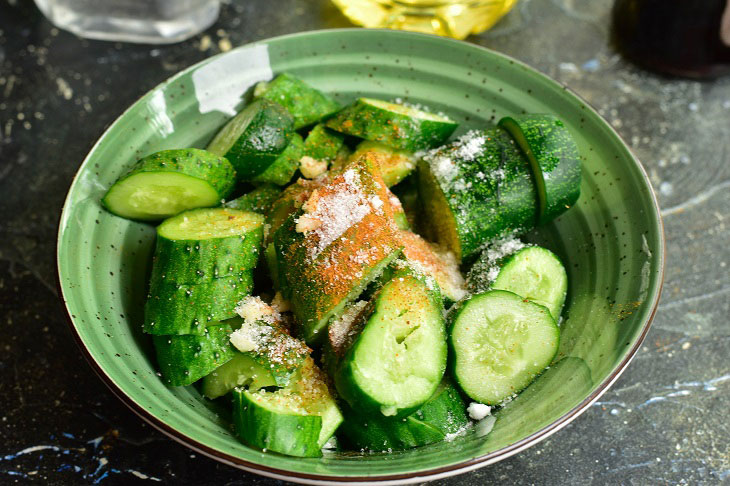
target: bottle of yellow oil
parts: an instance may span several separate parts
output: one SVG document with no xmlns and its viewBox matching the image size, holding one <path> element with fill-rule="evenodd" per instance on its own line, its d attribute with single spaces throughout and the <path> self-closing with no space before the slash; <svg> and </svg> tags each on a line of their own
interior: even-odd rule
<svg viewBox="0 0 730 486">
<path fill-rule="evenodd" d="M 371 28 L 387 28 L 422 32 L 462 39 L 473 33 L 478 33 L 490 28 L 513 7 L 517 0 L 331 0 L 354 23 Z"/>
</svg>

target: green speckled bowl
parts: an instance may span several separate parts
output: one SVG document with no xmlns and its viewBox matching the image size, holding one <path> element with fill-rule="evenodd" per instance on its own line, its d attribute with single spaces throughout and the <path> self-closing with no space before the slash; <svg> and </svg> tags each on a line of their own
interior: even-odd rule
<svg viewBox="0 0 730 486">
<path fill-rule="evenodd" d="M 68 195 L 61 220 L 58 242 L 58 267 L 63 295 L 80 347 L 96 371 L 116 395 L 144 419 L 179 442 L 230 465 L 269 476 L 314 484 L 350 482 L 420 482 L 463 472 L 498 461 L 540 441 L 579 415 L 611 385 L 631 360 L 645 336 L 658 301 L 662 279 L 664 245 L 658 208 L 644 170 L 610 126 L 579 98 L 549 78 L 510 58 L 466 43 L 413 33 L 353 29 L 302 33 L 251 44 L 214 57 L 181 72 L 141 98 L 106 131 L 81 166 Z M 347 102 L 358 96 L 399 97 L 444 111 L 461 123 L 460 131 L 489 124 L 503 115 L 542 111 L 559 115 L 574 133 L 584 158 L 582 192 L 578 205 L 529 237 L 553 249 L 566 263 L 570 278 L 560 357 L 568 357 L 529 388 L 522 398 L 498 413 L 496 425 L 488 436 L 480 438 L 475 430 L 453 441 L 393 454 L 326 453 L 323 459 L 302 459 L 261 452 L 241 444 L 231 432 L 225 410 L 202 398 L 195 387 L 167 388 L 158 377 L 149 339 L 141 333 L 145 278 L 154 240 L 154 227 L 121 219 L 103 210 L 99 202 L 105 191 L 137 158 L 157 150 L 190 146 L 202 147 L 243 102 L 243 95 L 254 83 L 286 70 Z"/>
</svg>

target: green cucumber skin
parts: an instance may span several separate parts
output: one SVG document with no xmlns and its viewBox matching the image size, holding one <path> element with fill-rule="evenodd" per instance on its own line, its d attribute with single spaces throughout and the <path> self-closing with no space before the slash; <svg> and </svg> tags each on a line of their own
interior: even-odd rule
<svg viewBox="0 0 730 486">
<path fill-rule="evenodd" d="M 273 80 L 262 86 L 259 96 L 280 104 L 290 112 L 294 120 L 294 129 L 296 130 L 315 123 L 341 109 L 340 104 L 326 94 L 314 88 L 289 73 L 282 73 Z"/>
<path fill-rule="evenodd" d="M 359 410 L 372 415 L 382 414 L 383 404 L 362 388 L 358 375 L 360 367 L 356 359 L 359 349 L 363 342 L 362 337 L 368 330 L 368 325 L 375 315 L 382 311 L 379 296 L 386 291 L 387 283 L 373 298 L 375 303 L 374 310 L 368 318 L 368 322 L 342 358 L 335 366 L 334 379 L 336 388 L 341 398 Z M 432 349 L 440 354 L 439 359 L 440 374 L 438 378 L 420 403 L 414 403 L 407 406 L 400 406 L 395 408 L 393 417 L 398 418 L 406 417 L 422 406 L 439 386 L 447 365 L 447 352 L 445 326 L 442 316 L 442 305 L 438 294 L 429 290 L 422 280 L 410 274 L 410 270 L 401 271 L 396 270 L 392 278 L 402 280 L 410 277 L 422 284 L 427 293 L 430 304 L 433 308 L 438 310 L 442 335 L 443 349 Z"/>
<path fill-rule="evenodd" d="M 502 401 L 494 402 L 490 402 L 471 395 L 468 391 L 469 385 L 465 383 L 460 377 L 457 369 L 458 353 L 452 337 L 454 327 L 459 319 L 460 315 L 472 299 L 482 297 L 486 294 L 509 294 L 510 298 L 517 298 L 529 305 L 542 309 L 544 313 L 553 321 L 556 339 L 555 347 L 555 352 L 546 365 L 547 367 L 555 358 L 559 347 L 560 337 L 560 332 L 556 322 L 552 317 L 549 310 L 543 306 L 526 300 L 519 296 L 511 292 L 502 290 L 491 290 L 486 292 L 473 296 L 468 299 L 458 302 L 449 312 L 447 325 L 448 329 L 448 372 L 454 383 L 457 385 L 464 395 L 475 401 L 493 406 L 500 405 Z M 525 384 L 521 387 L 512 388 L 512 394 L 518 394 L 530 385 L 532 381 Z M 533 379 L 537 378 L 542 373 L 537 373 Z"/>
<path fill-rule="evenodd" d="M 139 174 L 151 172 L 173 172 L 183 174 L 207 182 L 218 194 L 222 198 L 227 197 L 235 188 L 236 172 L 233 166 L 226 158 L 201 149 L 190 148 L 186 149 L 164 150 L 151 154 L 141 159 L 125 174 L 118 179 L 101 200 L 102 205 L 111 212 L 120 216 L 126 217 L 110 205 L 108 197 L 115 185 Z"/>
<path fill-rule="evenodd" d="M 459 392 L 448 378 L 444 378 L 441 384 L 437 389 L 433 396 L 412 415 L 416 419 L 429 424 L 437 428 L 445 435 L 457 433 L 469 424 L 469 419 L 465 413 L 466 406 Z"/>
<path fill-rule="evenodd" d="M 253 278 L 251 270 L 238 275 L 218 278 L 195 284 L 178 284 L 172 281 L 151 282 L 150 292 L 144 307 L 145 320 L 143 328 L 144 332 L 155 335 L 180 335 L 185 334 L 204 335 L 207 325 L 213 322 L 231 318 L 236 315 L 234 309 L 238 302 L 251 293 L 253 286 Z"/>
<path fill-rule="evenodd" d="M 530 161 L 533 173 L 537 183 L 541 205 L 539 215 L 539 224 L 544 224 L 554 219 L 576 203 L 580 195 L 581 171 L 580 157 L 576 143 L 570 132 L 561 120 L 552 115 L 534 114 L 503 118 L 499 122 L 499 126 L 507 130 L 515 139 Z"/>
<path fill-rule="evenodd" d="M 274 202 L 278 199 L 282 192 L 280 188 L 272 184 L 263 184 L 250 192 L 223 204 L 225 208 L 237 209 L 245 211 L 255 212 L 263 215 L 267 215 L 273 206 Z"/>
<path fill-rule="evenodd" d="M 326 161 L 330 166 L 337 157 L 344 145 L 344 136 L 327 128 L 324 124 L 320 123 L 312 128 L 305 140 L 303 154 L 319 161 Z"/>
<path fill-rule="evenodd" d="M 453 160 L 459 171 L 458 176 L 450 180 L 440 176 L 430 163 L 424 160 L 419 161 L 419 188 L 427 214 L 436 214 L 430 205 L 438 204 L 436 198 L 424 196 L 430 188 L 441 191 L 456 230 L 459 248 L 451 248 L 459 260 L 468 262 L 474 259 L 487 241 L 510 234 L 522 234 L 535 227 L 536 219 L 536 194 L 530 173 L 528 162 L 506 132 L 498 128 L 483 133 L 486 140 L 483 151 L 471 161 L 460 159 Z M 426 231 L 432 239 L 438 240 L 438 232 L 434 226 L 442 223 L 436 218 L 431 218 L 430 222 L 426 222 Z M 503 177 L 496 176 L 497 171 L 503 172 Z M 446 146 L 443 150 L 447 153 L 450 147 Z"/>
<path fill-rule="evenodd" d="M 423 119 L 418 119 L 404 115 L 386 111 L 369 105 L 361 98 L 337 113 L 326 121 L 327 127 L 339 132 L 377 142 L 394 148 L 413 152 L 436 147 L 444 143 L 451 135 L 458 125 L 454 122 L 449 123 Z"/>
<path fill-rule="evenodd" d="M 422 446 L 442 441 L 445 435 L 442 431 L 432 425 L 417 419 L 412 415 L 404 418 L 380 417 L 376 415 L 366 416 L 354 411 L 350 406 L 342 403 L 343 422 L 338 433 L 348 443 L 354 448 L 360 450 L 368 450 L 378 452 L 383 451 L 404 450 Z"/>
<path fill-rule="evenodd" d="M 293 133 L 290 141 L 286 148 L 272 164 L 260 174 L 250 179 L 254 183 L 271 183 L 280 186 L 284 186 L 290 182 L 300 165 L 300 160 L 304 153 L 305 148 L 303 139 L 299 134 Z"/>
<path fill-rule="evenodd" d="M 235 169 L 238 181 L 250 181 L 273 164 L 289 144 L 293 133 L 293 120 L 288 111 L 278 104 L 265 99 L 260 99 L 254 101 L 228 123 L 234 123 L 238 117 L 251 117 L 250 121 L 243 132 L 224 155 L 231 163 Z"/>
<path fill-rule="evenodd" d="M 179 284 L 200 284 L 210 279 L 234 276 L 251 270 L 256 267 L 261 251 L 263 236 L 263 224 L 243 235 L 199 240 L 173 240 L 157 235 L 150 285 L 153 289 L 167 281 Z"/>
<path fill-rule="evenodd" d="M 240 388 L 236 388 L 232 391 L 234 428 L 239 438 L 246 443 L 255 447 L 297 457 L 322 457 L 321 449 L 318 443 L 319 435 L 322 425 L 322 418 L 317 415 L 291 415 L 272 412 L 258 405 L 248 392 Z"/>
<path fill-rule="evenodd" d="M 153 336 L 153 341 L 156 351 L 157 359 L 163 379 L 168 386 L 184 386 L 189 385 L 204 377 L 234 357 L 234 351 L 229 341 L 229 337 L 231 330 L 227 324 L 215 323 L 217 324 L 207 326 L 203 335 L 163 335 Z"/>
</svg>

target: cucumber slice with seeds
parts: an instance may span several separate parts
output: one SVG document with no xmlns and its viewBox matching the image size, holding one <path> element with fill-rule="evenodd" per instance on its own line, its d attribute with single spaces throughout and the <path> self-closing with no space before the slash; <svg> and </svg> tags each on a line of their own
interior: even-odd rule
<svg viewBox="0 0 730 486">
<path fill-rule="evenodd" d="M 510 133 L 529 160 L 536 185 L 539 202 L 539 223 L 544 224 L 555 218 L 576 203 L 580 194 L 581 170 L 580 158 L 576 144 L 570 132 L 561 120 L 552 115 L 535 114 L 501 118 L 499 125 Z"/>
<path fill-rule="evenodd" d="M 109 211 L 121 217 L 144 221 L 153 221 L 167 218 L 187 209 L 219 205 L 220 200 L 228 196 L 233 189 L 236 175 L 233 167 L 227 159 L 207 151 L 192 149 L 165 150 L 150 155 L 139 160 L 128 173 L 119 178 L 107 192 L 101 202 Z"/>
<path fill-rule="evenodd" d="M 234 422 L 237 435 L 247 444 L 264 449 L 299 457 L 321 457 L 321 448 L 331 437 L 342 422 L 342 416 L 328 388 L 324 374 L 316 367 L 311 359 L 301 369 L 301 377 L 285 388 L 272 392 L 262 389 L 255 392 L 238 388 L 233 390 Z"/>
<path fill-rule="evenodd" d="M 208 145 L 207 150 L 226 157 L 236 170 L 238 180 L 249 181 L 263 172 L 276 161 L 289 144 L 293 133 L 293 120 L 290 114 L 280 105 L 265 99 L 260 99 L 252 102 L 226 124 L 218 133 Z"/>
<path fill-rule="evenodd" d="M 568 283 L 567 273 L 557 256 L 545 248 L 533 246 L 521 250 L 506 259 L 502 264 L 497 277 L 492 286 L 493 289 L 507 290 L 548 308 L 554 319 L 558 321 L 565 301 Z"/>
<path fill-rule="evenodd" d="M 441 304 L 424 283 L 413 276 L 395 277 L 376 294 L 373 314 L 369 316 L 364 328 L 336 368 L 335 383 L 340 396 L 358 410 L 390 416 L 404 417 L 419 408 L 433 393 L 441 381 L 446 364 L 446 346 Z"/>
<path fill-rule="evenodd" d="M 463 302 L 452 314 L 449 334 L 450 364 L 452 375 L 464 393 L 475 401 L 490 405 L 497 405 L 514 396 L 526 387 L 551 363 L 557 352 L 559 344 L 559 328 L 547 308 L 526 300 L 516 294 L 501 290 L 495 290 L 476 295 Z"/>
<path fill-rule="evenodd" d="M 265 98 L 281 105 L 289 111 L 293 117 L 295 130 L 317 122 L 340 109 L 340 104 L 328 95 L 314 88 L 303 81 L 288 73 L 282 73 L 270 82 L 263 82 L 256 85 L 254 92 L 255 98 Z"/>
<path fill-rule="evenodd" d="M 438 146 L 444 143 L 454 131 L 459 124 L 445 117 L 413 108 L 380 100 L 367 98 L 360 98 L 356 102 L 337 113 L 326 121 L 326 125 L 333 130 L 383 144 L 396 149 L 407 150 L 413 152 Z"/>
<path fill-rule="evenodd" d="M 208 326 L 203 334 L 199 336 L 190 335 L 176 336 L 153 336 L 153 341 L 155 348 L 160 371 L 165 382 L 171 386 L 186 386 L 202 378 L 234 357 L 234 351 L 229 342 L 230 325 L 218 322 Z"/>
</svg>

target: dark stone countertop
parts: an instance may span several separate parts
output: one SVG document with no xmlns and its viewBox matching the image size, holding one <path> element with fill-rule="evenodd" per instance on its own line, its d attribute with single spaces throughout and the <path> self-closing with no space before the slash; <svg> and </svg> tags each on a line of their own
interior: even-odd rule
<svg viewBox="0 0 730 486">
<path fill-rule="evenodd" d="M 55 252 L 57 221 L 67 188 L 82 159 L 105 128 L 138 97 L 178 70 L 218 52 L 228 38 L 233 45 L 297 31 L 350 25 L 326 0 L 249 0 L 225 5 L 220 20 L 204 33 L 184 43 L 160 47 L 88 41 L 56 29 L 40 15 L 30 0 L 7 0 L 0 4 L 0 343 L 0 483 L 81 484 L 124 484 L 160 482 L 167 484 L 277 484 L 281 482 L 250 475 L 195 454 L 147 426 L 108 391 L 84 361 L 68 330 L 55 282 Z M 665 219 L 667 262 L 664 294 L 651 333 L 630 367 L 603 398 L 569 426 L 530 449 L 492 466 L 438 483 L 453 485 L 480 485 L 493 482 L 524 484 L 716 484 L 730 481 L 730 431 L 726 414 L 730 404 L 730 272 L 730 78 L 707 82 L 665 79 L 642 71 L 624 62 L 608 43 L 610 0 L 524 0 L 494 30 L 468 40 L 516 57 L 562 82 L 587 99 L 613 124 L 643 162 L 658 194 Z M 213 42 L 201 49 L 203 36 Z"/>
</svg>

